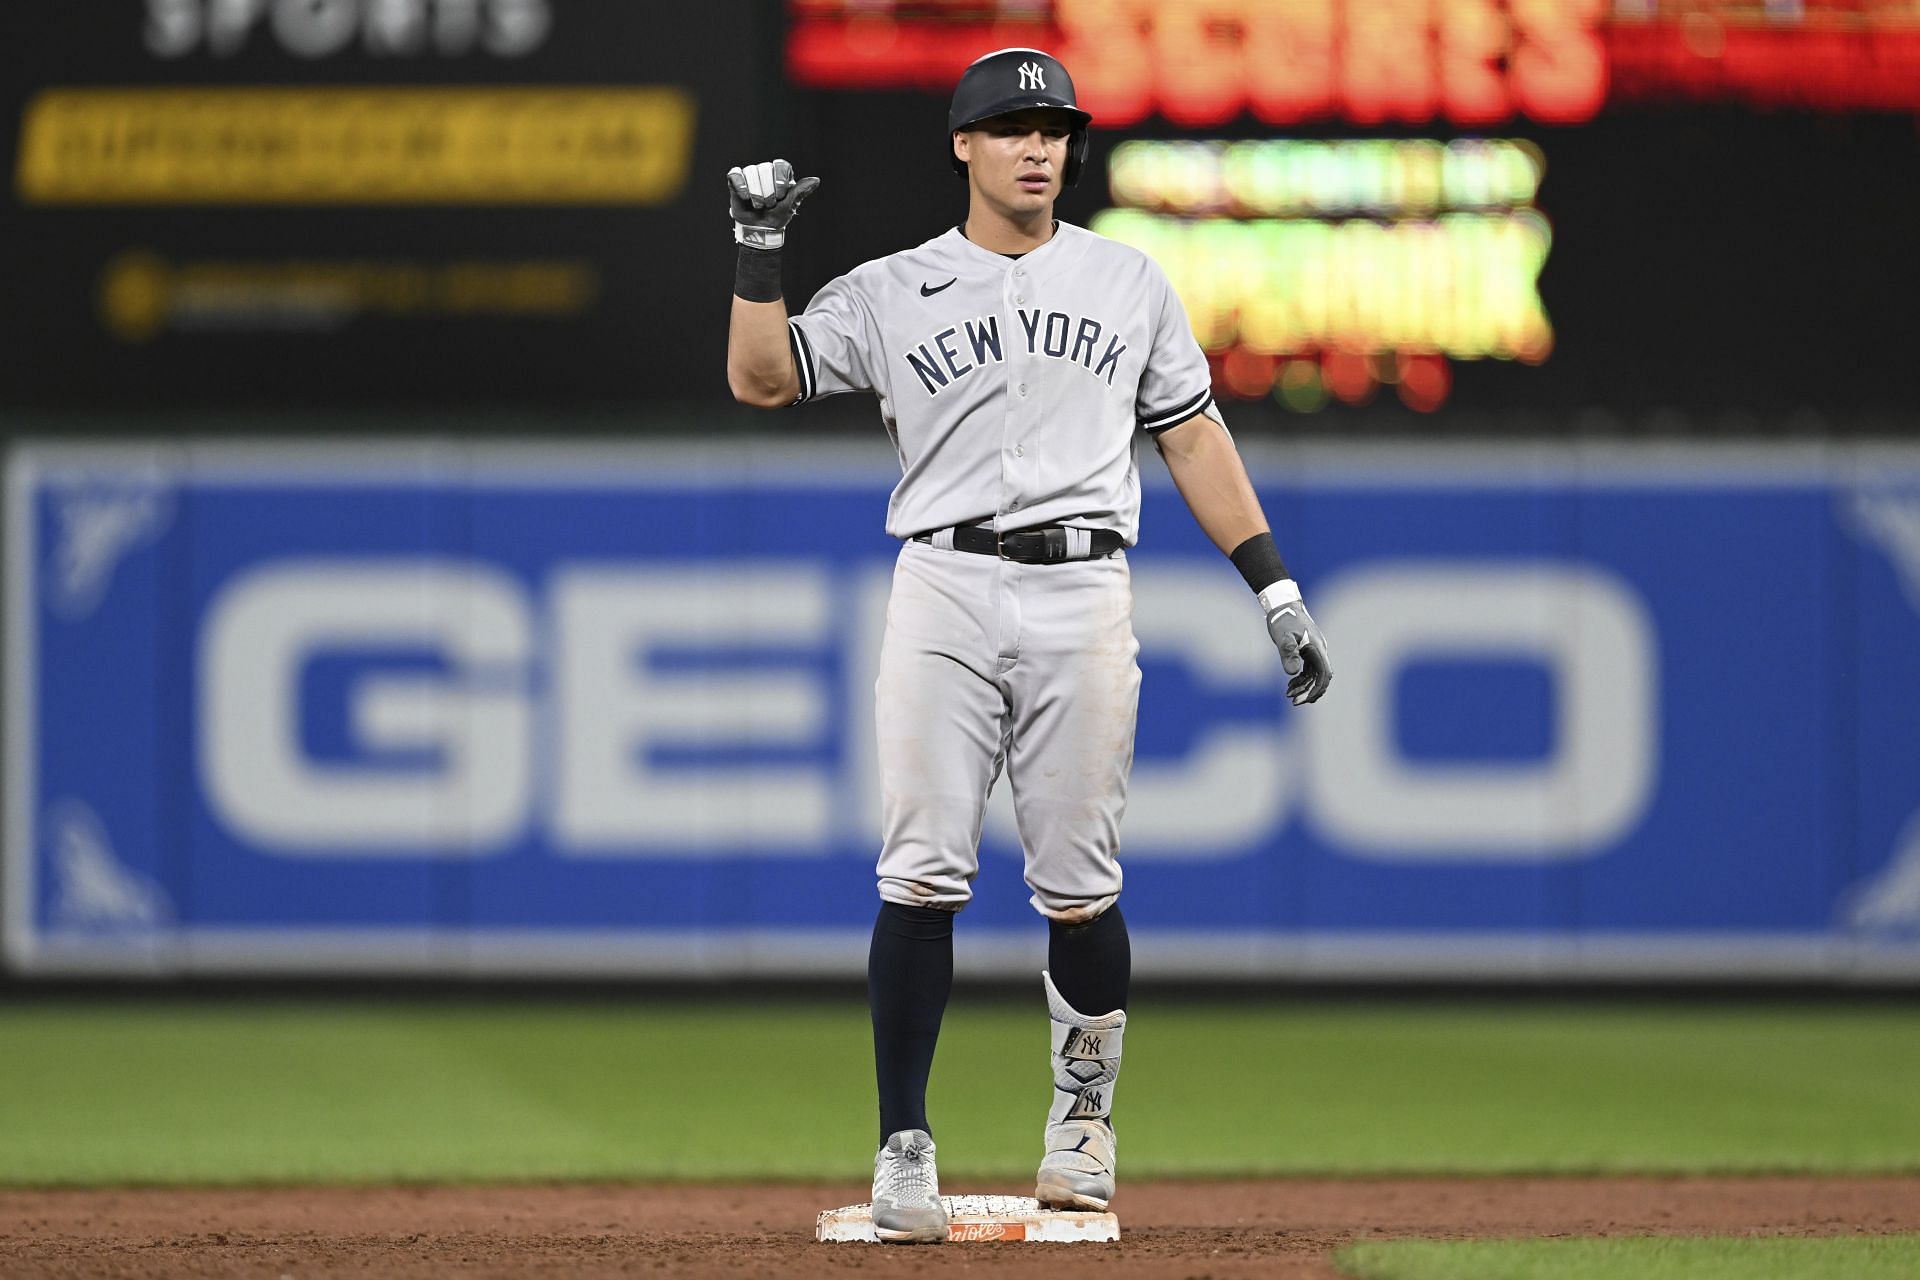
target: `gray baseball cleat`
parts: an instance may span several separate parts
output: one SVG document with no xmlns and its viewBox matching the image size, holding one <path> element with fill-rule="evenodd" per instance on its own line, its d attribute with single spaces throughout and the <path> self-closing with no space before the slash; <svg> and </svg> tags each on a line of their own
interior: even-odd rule
<svg viewBox="0 0 1920 1280">
<path fill-rule="evenodd" d="M 872 1217 L 876 1238 L 887 1243 L 939 1243 L 948 1239 L 948 1214 L 940 1197 L 935 1162 L 935 1144 L 926 1130 L 910 1130 L 893 1133 L 876 1154 L 873 1186 Z"/>
<path fill-rule="evenodd" d="M 1114 1196 L 1116 1143 L 1112 1129 L 1106 1122 L 1097 1120 L 1070 1120 L 1046 1125 L 1046 1151 L 1037 1175 L 1036 1197 L 1042 1208 L 1105 1211 Z"/>
</svg>

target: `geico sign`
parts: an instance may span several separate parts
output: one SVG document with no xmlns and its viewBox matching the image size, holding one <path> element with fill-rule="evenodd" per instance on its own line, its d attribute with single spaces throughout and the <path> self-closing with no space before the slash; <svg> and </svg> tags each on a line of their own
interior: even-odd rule
<svg viewBox="0 0 1920 1280">
<path fill-rule="evenodd" d="M 806 855 L 838 843 L 876 840 L 871 693 L 890 575 L 883 566 L 836 573 L 820 561 L 558 565 L 545 580 L 541 608 L 519 578 L 481 562 L 415 559 L 274 561 L 227 583 L 207 612 L 198 648 L 199 770 L 215 816 L 265 852 L 327 856 L 482 856 L 511 847 L 538 820 L 558 852 L 574 856 Z M 1126 826 L 1130 858 L 1217 858 L 1241 855 L 1298 815 L 1345 853 L 1385 859 L 1562 859 L 1601 852 L 1637 824 L 1655 785 L 1658 667 L 1652 629 L 1636 594 L 1611 574 L 1577 563 L 1421 561 L 1353 567 L 1313 585 L 1314 604 L 1332 642 L 1338 677 L 1328 700 L 1303 713 L 1208 725 L 1181 759 L 1136 764 Z M 1409 759 L 1397 743 L 1394 696 L 1404 666 L 1491 655 L 1539 663 L 1555 688 L 1555 739 L 1542 759 L 1439 763 Z M 1135 628 L 1147 654 L 1181 658 L 1206 686 L 1276 688 L 1278 662 L 1238 581 L 1165 563 L 1135 570 Z M 321 658 L 380 651 L 433 656 L 432 664 L 361 670 L 344 695 L 350 759 L 320 759 L 307 746 L 306 674 Z M 811 668 L 761 661 L 653 662 L 654 656 L 702 651 L 738 658 L 746 650 L 813 655 Z M 987 817 L 992 834 L 1014 839 L 1010 811 L 998 801 Z M 710 759 L 661 763 L 660 754 L 693 751 Z M 720 763 L 727 751 L 761 759 Z"/>
</svg>

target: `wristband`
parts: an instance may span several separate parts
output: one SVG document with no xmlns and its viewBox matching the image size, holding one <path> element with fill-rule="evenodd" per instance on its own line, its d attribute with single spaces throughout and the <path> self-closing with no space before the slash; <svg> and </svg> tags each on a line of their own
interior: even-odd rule
<svg viewBox="0 0 1920 1280">
<path fill-rule="evenodd" d="M 1231 552 L 1230 558 L 1249 586 L 1257 594 L 1290 577 L 1270 532 L 1262 532 L 1245 540 Z"/>
<path fill-rule="evenodd" d="M 760 303 L 780 301 L 783 297 L 780 269 L 780 251 L 776 249 L 757 249 L 742 244 L 737 252 L 735 295 L 747 301 Z"/>
<path fill-rule="evenodd" d="M 1272 584 L 1258 593 L 1259 602 L 1267 613 L 1271 614 L 1277 609 L 1289 604 L 1301 602 L 1302 596 L 1296 583 L 1291 579 L 1284 579 Z"/>
</svg>

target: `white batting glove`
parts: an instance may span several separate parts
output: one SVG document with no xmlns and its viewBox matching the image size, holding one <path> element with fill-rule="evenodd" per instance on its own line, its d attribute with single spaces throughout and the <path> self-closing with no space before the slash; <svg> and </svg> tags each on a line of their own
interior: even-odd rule
<svg viewBox="0 0 1920 1280">
<path fill-rule="evenodd" d="M 817 176 L 796 181 L 792 165 L 784 159 L 732 168 L 728 174 L 730 206 L 736 242 L 750 247 L 769 250 L 782 248 L 786 228 L 800 205 L 821 183 Z"/>
<path fill-rule="evenodd" d="M 1333 677 L 1326 638 L 1306 610 L 1296 583 L 1290 579 L 1285 579 L 1259 592 L 1270 636 L 1280 654 L 1284 672 L 1291 677 L 1286 692 L 1293 705 L 1298 706 L 1317 701 L 1326 691 Z"/>
</svg>

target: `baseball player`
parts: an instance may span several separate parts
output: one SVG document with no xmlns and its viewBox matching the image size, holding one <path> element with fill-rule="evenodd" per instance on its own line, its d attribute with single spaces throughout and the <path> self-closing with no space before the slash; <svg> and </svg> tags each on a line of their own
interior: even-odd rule
<svg viewBox="0 0 1920 1280">
<path fill-rule="evenodd" d="M 1211 394 L 1209 368 L 1165 275 L 1142 253 L 1053 218 L 1055 198 L 1084 171 L 1089 123 L 1064 66 L 1038 49 L 1005 49 L 976 60 L 958 82 L 947 119 L 951 164 L 967 181 L 966 221 L 921 245 L 863 264 L 824 288 L 793 318 L 783 304 L 779 256 L 788 224 L 821 179 L 798 179 L 784 159 L 735 168 L 728 175 L 738 259 L 728 350 L 729 385 L 738 401 L 770 409 L 855 390 L 875 395 L 904 472 L 889 501 L 886 530 L 900 541 L 875 692 L 883 836 L 868 977 L 880 1108 L 872 1223 L 882 1241 L 932 1243 L 948 1236 L 924 1095 L 952 976 L 953 917 L 969 901 L 987 794 L 1004 769 L 1011 787 L 1033 906 L 1049 921 L 1049 968 L 1041 975 L 1052 1026 L 1053 1091 L 1035 1194 L 1046 1207 L 1104 1210 L 1114 1196 L 1113 1092 L 1122 1059 L 1131 951 L 1120 908 L 1119 828 L 1132 758 L 1139 679 L 1126 548 L 1135 544 L 1140 501 L 1135 452 L 1142 433 L 1152 439 L 1196 520 L 1257 593 L 1295 705 L 1317 701 L 1331 680 L 1326 641 L 1304 608 Z"/>
</svg>

